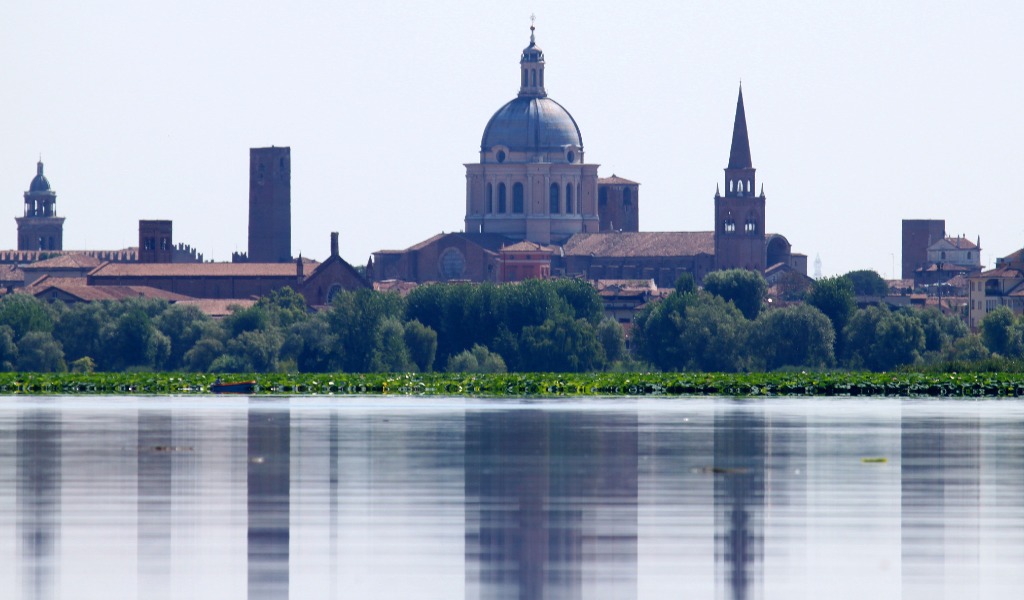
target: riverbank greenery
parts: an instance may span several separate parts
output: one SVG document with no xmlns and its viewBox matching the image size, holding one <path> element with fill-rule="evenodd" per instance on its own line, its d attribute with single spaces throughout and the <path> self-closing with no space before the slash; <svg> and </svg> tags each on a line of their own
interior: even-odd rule
<svg viewBox="0 0 1024 600">
<path fill-rule="evenodd" d="M 372 374 L 246 374 L 241 377 L 256 382 L 255 396 L 333 396 L 356 395 L 525 397 L 602 396 L 727 396 L 744 397 L 823 396 L 1015 398 L 1024 396 L 1024 373 L 911 373 L 782 372 L 778 373 L 595 373 L 442 374 L 438 373 Z M 0 373 L 0 395 L 208 395 L 216 377 L 210 374 L 152 373 L 117 374 L 41 373 Z"/>
<path fill-rule="evenodd" d="M 708 274 L 703 290 L 683 276 L 669 295 L 646 302 L 630 325 L 629 346 L 623 325 L 606 316 L 601 299 L 589 283 L 571 278 L 504 285 L 459 283 L 422 285 L 405 296 L 366 290 L 337 293 L 329 306 L 311 312 L 300 295 L 286 288 L 216 321 L 190 306 L 143 298 L 77 304 L 49 303 L 24 294 L 9 294 L 0 300 L 0 372 L 144 373 L 149 372 L 216 373 L 537 373 L 707 372 L 711 373 L 863 371 L 999 372 L 1024 370 L 1024 321 L 1005 308 L 991 311 L 976 334 L 969 331 L 960 317 L 932 309 L 891 309 L 882 304 L 857 309 L 853 298 L 858 285 L 873 290 L 871 278 L 826 278 L 813 283 L 801 302 L 780 306 L 767 301 L 765 281 L 756 273 L 736 270 Z"/>
</svg>

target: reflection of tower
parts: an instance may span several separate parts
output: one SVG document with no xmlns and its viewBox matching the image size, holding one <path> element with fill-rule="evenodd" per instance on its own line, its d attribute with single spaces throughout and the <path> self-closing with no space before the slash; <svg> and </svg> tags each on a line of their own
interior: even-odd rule
<svg viewBox="0 0 1024 600">
<path fill-rule="evenodd" d="M 742 92 L 740 88 L 737 103 L 729 161 L 725 173 L 725 194 L 715 193 L 715 265 L 717 269 L 743 268 L 763 272 L 766 266 L 765 229 L 765 196 L 762 190 L 759 196 L 756 191 L 755 170 L 752 165 Z"/>
<path fill-rule="evenodd" d="M 248 260 L 252 262 L 291 262 L 290 163 L 290 148 L 286 147 L 250 148 L 250 181 L 248 247 Z"/>
<path fill-rule="evenodd" d="M 138 419 L 139 440 L 137 493 L 138 513 L 138 568 L 140 597 L 170 597 L 171 546 L 172 530 L 171 514 L 172 502 L 172 419 L 170 411 L 147 411 L 140 411 Z"/>
<path fill-rule="evenodd" d="M 54 586 L 57 577 L 56 568 L 60 526 L 61 458 L 60 424 L 55 413 L 31 410 L 19 415 L 16 437 L 17 473 L 17 527 L 18 551 L 22 566 L 22 590 L 24 598 L 50 598 L 56 596 Z"/>
<path fill-rule="evenodd" d="M 37 174 L 30 183 L 30 188 L 24 195 L 24 216 L 16 218 L 18 233 L 18 250 L 62 250 L 62 234 L 64 218 L 56 216 L 56 193 L 50 188 L 50 184 L 43 172 L 43 164 L 40 160 L 37 164 Z"/>
<path fill-rule="evenodd" d="M 977 416 L 958 415 L 955 423 L 940 419 L 916 418 L 912 420 L 904 415 L 901 427 L 901 452 L 902 474 L 901 482 L 902 588 L 905 597 L 977 597 L 980 578 L 980 478 L 981 468 L 980 427 Z"/>
<path fill-rule="evenodd" d="M 716 559 L 716 581 L 728 591 L 725 596 L 738 600 L 760 596 L 762 580 L 764 530 L 763 532 L 765 445 L 763 419 L 746 412 L 730 411 L 715 414 L 714 442 Z"/>
<path fill-rule="evenodd" d="M 466 522 L 466 597 L 535 599 L 540 598 L 636 597 L 637 591 L 637 415 L 589 415 L 532 410 L 499 412 L 487 411 L 467 416 L 465 466 Z"/>
<path fill-rule="evenodd" d="M 289 583 L 290 451 L 290 416 L 288 412 L 251 408 L 248 420 L 248 475 L 247 486 L 248 508 L 248 599 L 288 598 Z"/>
</svg>

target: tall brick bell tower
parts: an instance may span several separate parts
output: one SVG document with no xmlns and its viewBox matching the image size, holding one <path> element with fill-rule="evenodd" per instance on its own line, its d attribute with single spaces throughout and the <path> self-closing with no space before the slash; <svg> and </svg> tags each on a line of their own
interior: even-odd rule
<svg viewBox="0 0 1024 600">
<path fill-rule="evenodd" d="M 290 199 L 290 147 L 250 148 L 250 179 L 248 245 L 248 260 L 253 263 L 291 262 Z"/>
<path fill-rule="evenodd" d="M 755 195 L 755 170 L 752 165 L 741 86 L 737 103 L 729 162 L 725 172 L 725 196 L 716 190 L 715 201 L 715 269 L 741 268 L 763 272 L 766 268 L 765 223 L 765 198 L 763 187 L 759 195 Z"/>
</svg>

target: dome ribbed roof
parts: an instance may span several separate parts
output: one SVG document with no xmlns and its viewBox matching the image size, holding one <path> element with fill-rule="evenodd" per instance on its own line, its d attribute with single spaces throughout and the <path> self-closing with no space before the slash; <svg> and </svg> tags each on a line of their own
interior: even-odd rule
<svg viewBox="0 0 1024 600">
<path fill-rule="evenodd" d="M 545 151 L 558 150 L 567 145 L 582 147 L 582 137 L 578 126 L 569 112 L 557 102 L 547 97 L 519 97 L 502 106 L 490 119 L 483 134 L 481 145 L 482 152 L 497 146 L 505 146 L 511 151 Z"/>
<path fill-rule="evenodd" d="M 37 174 L 30 183 L 29 192 L 47 192 L 51 190 L 50 184 L 49 182 L 43 173 L 43 163 L 40 161 L 37 165 Z"/>
</svg>

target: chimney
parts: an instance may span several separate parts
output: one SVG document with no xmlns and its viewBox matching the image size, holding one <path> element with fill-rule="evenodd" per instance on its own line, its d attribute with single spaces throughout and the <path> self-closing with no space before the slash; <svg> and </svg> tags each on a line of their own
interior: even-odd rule
<svg viewBox="0 0 1024 600">
<path fill-rule="evenodd" d="M 331 237 L 330 256 L 335 257 L 339 256 L 339 232 L 331 232 Z"/>
<path fill-rule="evenodd" d="M 300 252 L 300 256 L 296 259 L 297 279 L 300 284 L 304 281 L 304 266 L 302 257 Z"/>
</svg>

